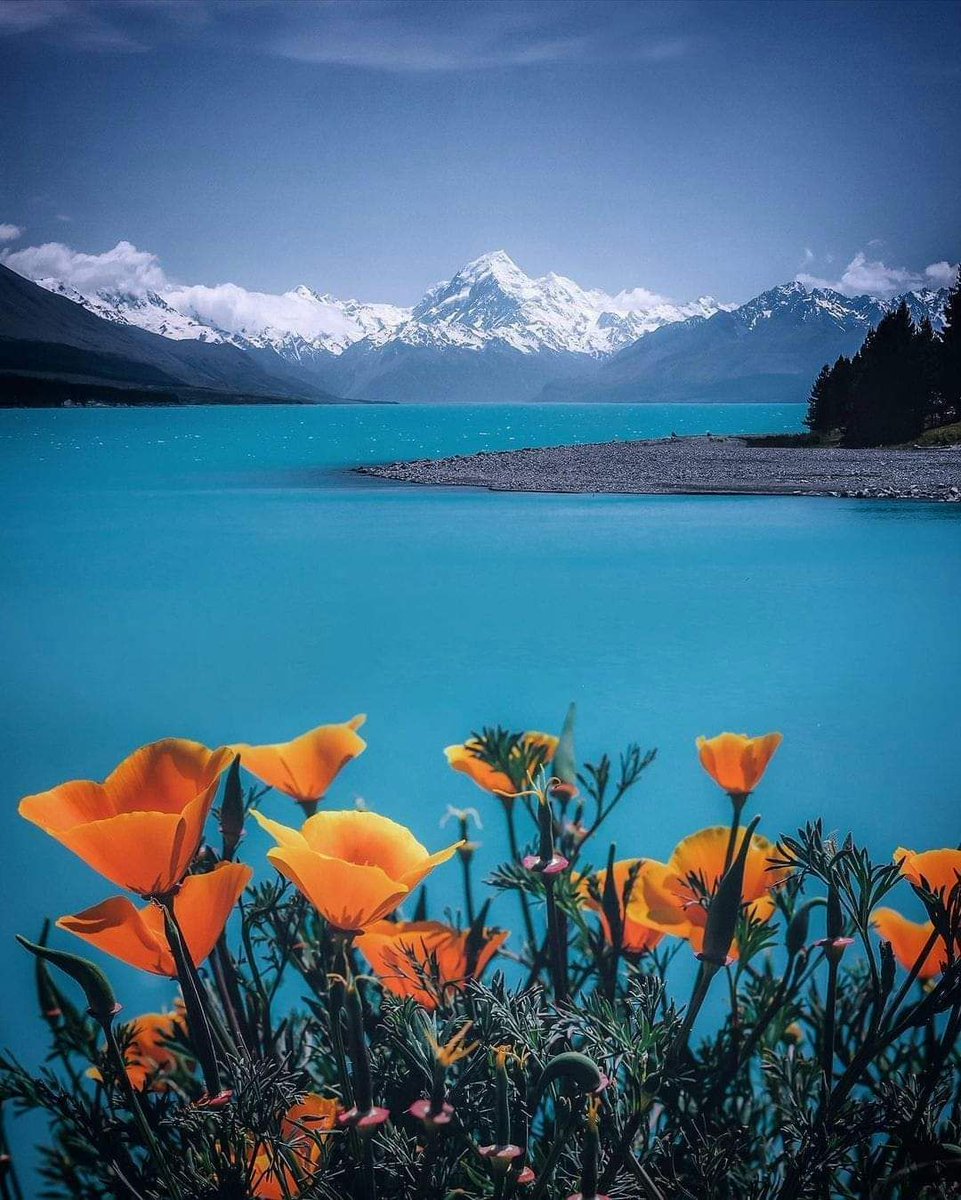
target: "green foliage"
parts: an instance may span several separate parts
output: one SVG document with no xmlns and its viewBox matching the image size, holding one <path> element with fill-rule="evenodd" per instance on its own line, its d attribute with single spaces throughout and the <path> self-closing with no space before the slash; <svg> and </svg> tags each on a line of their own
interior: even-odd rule
<svg viewBox="0 0 961 1200">
<path fill-rule="evenodd" d="M 712 893 L 701 878 L 715 961 L 687 1000 L 697 961 L 686 941 L 668 938 L 646 954 L 625 953 L 617 926 L 638 876 L 632 869 L 622 894 L 593 880 L 585 891 L 608 916 L 607 936 L 573 875 L 590 873 L 589 854 L 610 867 L 616 850 L 591 841 L 612 811 L 634 792 L 655 757 L 631 746 L 615 765 L 607 756 L 579 771 L 580 795 L 549 800 L 554 841 L 573 866 L 553 876 L 523 867 L 517 856 L 495 869 L 490 880 L 505 903 L 523 904 L 534 934 L 484 980 L 445 990 L 435 1012 L 389 992 L 287 883 L 264 883 L 246 892 L 235 942 L 201 971 L 201 985 L 230 1102 L 205 1105 L 189 1031 L 167 1043 L 178 1069 L 154 1076 L 133 1105 L 109 1069 L 98 1024 L 42 980 L 37 997 L 50 1035 L 50 1058 L 38 1073 L 0 1056 L 0 1100 L 15 1110 L 46 1113 L 51 1134 L 43 1153 L 43 1195 L 78 1200 L 243 1200 L 258 1195 L 339 1200 L 547 1199 L 593 1187 L 616 1200 L 826 1200 L 946 1200 L 961 1190 L 961 962 L 954 952 L 941 977 L 924 984 L 899 967 L 871 928 L 871 915 L 900 878 L 897 866 L 875 863 L 853 839 L 833 840 L 817 821 L 778 842 L 776 864 L 791 868 L 772 919 L 760 921 L 740 902 L 741 852 Z M 306 1093 L 334 1097 L 348 1110 L 367 1085 L 391 1118 L 364 1133 L 346 1126 L 294 1133 L 284 1117 Z M 950 946 L 961 944 L 961 897 L 916 891 Z M 478 737 L 494 765 L 516 769 L 518 735 L 487 729 Z M 536 810 L 522 801 L 504 814 L 525 819 L 519 841 L 537 842 Z M 438 983 L 441 963 L 432 956 L 415 967 Z M 131 1026 L 118 1029 L 121 1052 L 136 1038 Z M 444 1119 L 434 1122 L 415 1105 L 429 1101 Z M 738 957 L 721 966 L 734 934 Z M 550 914 L 561 955 L 546 934 Z M 21 1199 L 11 1175 L 7 1194 Z"/>
<path fill-rule="evenodd" d="M 915 327 L 905 304 L 885 316 L 852 359 L 842 356 L 832 365 L 825 365 L 813 384 L 805 423 L 813 433 L 822 436 L 840 432 L 844 444 L 854 446 L 895 445 L 921 438 L 927 431 L 961 419 L 961 272 L 947 299 L 943 332 L 939 337 L 927 318 Z"/>
</svg>

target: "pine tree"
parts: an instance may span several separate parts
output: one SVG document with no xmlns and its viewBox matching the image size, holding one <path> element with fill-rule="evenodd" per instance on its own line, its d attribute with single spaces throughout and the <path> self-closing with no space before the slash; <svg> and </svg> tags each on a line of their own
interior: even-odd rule
<svg viewBox="0 0 961 1200">
<path fill-rule="evenodd" d="M 850 402 L 851 384 L 851 360 L 841 355 L 832 366 L 825 364 L 813 385 L 805 423 L 812 432 L 823 434 L 845 429 Z"/>
<path fill-rule="evenodd" d="M 887 314 L 866 339 L 855 360 L 850 412 L 844 439 L 846 444 L 866 446 L 900 443 L 911 439 L 924 430 L 928 397 L 920 377 L 919 340 L 906 305 L 902 303 L 896 311 Z"/>
<path fill-rule="evenodd" d="M 808 403 L 808 408 L 804 423 L 813 433 L 824 433 L 831 427 L 827 424 L 827 401 L 833 367 L 826 363 L 819 373 L 812 387 Z"/>
<path fill-rule="evenodd" d="M 939 388 L 945 407 L 944 420 L 961 420 L 961 267 L 958 276 L 949 293 L 944 316 L 944 325 L 940 348 Z"/>
</svg>

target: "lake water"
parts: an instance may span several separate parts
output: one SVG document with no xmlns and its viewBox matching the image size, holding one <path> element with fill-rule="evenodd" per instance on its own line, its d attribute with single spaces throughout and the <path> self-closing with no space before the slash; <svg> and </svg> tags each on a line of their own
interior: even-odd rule
<svg viewBox="0 0 961 1200">
<path fill-rule="evenodd" d="M 697 765 L 694 736 L 728 729 L 783 732 L 786 740 L 756 800 L 770 837 L 818 814 L 886 858 L 899 843 L 921 848 L 958 842 L 961 506 L 782 498 L 550 496 L 419 489 L 373 483 L 347 472 L 356 463 L 542 444 L 702 432 L 794 430 L 804 414 L 797 406 L 421 407 L 0 411 L 0 563 L 3 893 L 0 940 L 5 986 L 0 1039 L 33 1063 L 41 1052 L 29 961 L 11 942 L 14 931 L 36 936 L 44 916 L 74 911 L 110 895 L 111 887 L 14 812 L 19 797 L 70 778 L 102 778 L 131 748 L 159 737 L 179 734 L 208 742 L 282 740 L 319 723 L 367 711 L 369 750 L 339 778 L 330 803 L 349 806 L 356 797 L 410 825 L 433 850 L 451 839 L 438 823 L 447 805 L 476 805 L 485 817 L 479 866 L 492 866 L 504 848 L 495 804 L 445 765 L 441 749 L 486 722 L 556 731 L 570 698 L 579 701 L 581 755 L 595 758 L 635 740 L 660 751 L 641 788 L 610 824 L 620 852 L 665 857 L 686 832 L 728 818 L 726 803 Z M 128 1015 L 169 1001 L 170 985 L 109 966 Z M 429 885 L 434 914 L 458 897 L 456 865 Z M 264 876 L 266 839 L 251 833 L 243 850 Z M 278 795 L 264 802 L 271 815 L 294 822 L 293 803 Z M 517 926 L 510 898 L 500 898 L 491 918 Z"/>
</svg>

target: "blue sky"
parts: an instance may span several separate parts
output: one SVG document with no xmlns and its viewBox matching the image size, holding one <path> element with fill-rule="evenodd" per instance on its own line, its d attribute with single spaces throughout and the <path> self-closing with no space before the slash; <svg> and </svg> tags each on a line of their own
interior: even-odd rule
<svg viewBox="0 0 961 1200">
<path fill-rule="evenodd" d="M 0 0 L 0 232 L 9 253 L 48 242 L 96 255 L 125 240 L 145 254 L 167 280 L 283 291 L 301 282 L 343 296 L 411 303 L 432 283 L 484 251 L 503 247 L 532 275 L 554 270 L 608 292 L 638 286 L 681 300 L 705 293 L 736 301 L 800 273 L 831 283 L 858 278 L 882 288 L 890 270 L 921 279 L 928 264 L 958 259 L 961 224 L 961 6 L 951 3 L 623 3 L 618 0 L 418 3 L 393 0 L 229 4 L 210 0 Z"/>
</svg>

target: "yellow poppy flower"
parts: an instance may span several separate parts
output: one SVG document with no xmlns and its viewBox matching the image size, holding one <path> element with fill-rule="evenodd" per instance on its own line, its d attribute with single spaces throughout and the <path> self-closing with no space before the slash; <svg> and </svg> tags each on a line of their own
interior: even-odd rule
<svg viewBox="0 0 961 1200">
<path fill-rule="evenodd" d="M 904 968 L 911 971 L 935 930 L 932 922 L 914 922 L 891 908 L 878 908 L 872 914 L 872 923 L 883 940 L 890 942 L 895 957 Z M 918 972 L 918 978 L 925 980 L 940 974 L 944 968 L 947 956 L 944 940 L 939 937 L 925 956 Z"/>
<path fill-rule="evenodd" d="M 243 767 L 270 786 L 292 797 L 300 804 L 313 806 L 324 798 L 334 780 L 345 765 L 363 752 L 368 744 L 356 732 L 366 721 L 366 715 L 359 714 L 346 722 L 320 726 L 286 743 L 259 745 L 237 744 L 230 748 L 240 756 Z"/>
<path fill-rule="evenodd" d="M 105 952 L 141 970 L 175 978 L 177 970 L 166 939 L 163 911 L 152 903 L 139 910 L 125 897 L 114 897 L 82 912 L 62 917 L 57 922 L 57 926 L 72 933 Z M 173 908 L 194 965 L 199 966 L 212 951 L 236 902 L 254 874 L 251 868 L 242 864 L 222 862 L 207 874 L 188 876 L 174 897 Z"/>
<path fill-rule="evenodd" d="M 623 948 L 630 953 L 641 953 L 657 946 L 664 936 L 664 930 L 638 918 L 639 912 L 637 908 L 625 910 L 623 895 L 632 870 L 639 863 L 631 891 L 631 900 L 641 887 L 640 879 L 648 864 L 646 860 L 628 859 L 613 863 L 613 875 L 623 926 Z M 577 890 L 583 906 L 598 913 L 607 942 L 611 942 L 611 931 L 601 903 L 592 897 L 587 877 L 580 877 L 577 881 Z M 594 876 L 598 893 L 603 896 L 607 875 L 606 868 Z"/>
<path fill-rule="evenodd" d="M 460 991 L 469 977 L 468 949 L 469 930 L 460 931 L 436 921 L 406 922 L 379 921 L 367 929 L 354 944 L 368 960 L 385 988 L 396 995 L 413 998 L 428 1011 L 436 1009 L 447 987 Z M 486 931 L 470 977 L 479 978 L 494 955 L 508 938 L 508 931 Z M 436 988 L 434 974 L 434 961 L 436 965 Z"/>
<path fill-rule="evenodd" d="M 961 850 L 944 848 L 919 853 L 899 847 L 893 856 L 903 875 L 912 885 L 923 888 L 939 895 L 946 901 L 950 898 L 952 892 L 961 880 Z"/>
<path fill-rule="evenodd" d="M 124 1061 L 128 1078 L 136 1090 L 164 1091 L 168 1089 L 167 1078 L 180 1067 L 180 1059 L 167 1043 L 174 1040 L 184 1040 L 186 1028 L 182 1007 L 178 1007 L 173 1013 L 145 1013 L 127 1024 L 129 1039 L 124 1048 Z M 102 1082 L 102 1075 L 98 1068 L 94 1067 L 86 1072 L 87 1076 Z"/>
<path fill-rule="evenodd" d="M 447 747 L 444 752 L 450 766 L 455 770 L 465 774 L 479 787 L 493 794 L 505 797 L 518 795 L 518 788 L 506 773 L 497 770 L 477 755 L 479 743 L 473 739 L 464 743 Z M 536 731 L 523 733 L 520 745 L 512 752 L 519 759 L 521 754 L 540 748 L 544 750 L 544 764 L 552 761 L 557 749 L 559 740 L 556 736 Z"/>
<path fill-rule="evenodd" d="M 269 819 L 255 810 L 252 815 L 279 844 L 268 852 L 269 861 L 302 892 L 332 926 L 344 932 L 356 932 L 387 916 L 440 864 L 449 860 L 457 851 L 462 841 L 431 855 L 407 828 L 381 815 L 366 811 L 323 811 L 309 818 L 299 831 Z"/>
<path fill-rule="evenodd" d="M 261 1145 L 256 1150 L 253 1159 L 253 1196 L 260 1200 L 282 1200 L 299 1195 L 310 1186 L 322 1165 L 326 1141 L 334 1128 L 341 1106 L 336 1099 L 309 1092 L 303 1100 L 289 1109 L 282 1122 L 281 1137 L 296 1162 L 298 1177 L 279 1155 L 272 1155 Z"/>
<path fill-rule="evenodd" d="M 144 896 L 167 894 L 181 882 L 200 846 L 205 822 L 215 798 L 220 775 L 234 758 L 227 747 L 212 751 L 195 741 L 168 739 L 141 747 L 121 763 L 104 782 L 72 781 L 20 801 L 19 814 L 49 833 L 113 883 Z"/>
<path fill-rule="evenodd" d="M 760 782 L 771 759 L 783 740 L 781 733 L 771 733 L 757 737 L 750 737 L 743 734 L 723 733 L 711 738 L 699 737 L 696 741 L 701 765 L 720 787 L 730 794 L 744 796 L 754 791 Z"/>
<path fill-rule="evenodd" d="M 627 909 L 629 918 L 651 925 L 675 936 L 687 938 L 698 953 L 702 950 L 707 913 L 701 899 L 713 895 L 723 874 L 730 831 L 727 827 L 717 826 L 704 829 L 680 841 L 666 865 L 648 859 Z M 776 909 L 771 891 L 790 874 L 790 868 L 771 868 L 776 847 L 761 835 L 753 834 L 747 854 L 742 892 L 742 903 L 751 919 L 762 921 L 769 919 Z"/>
</svg>

